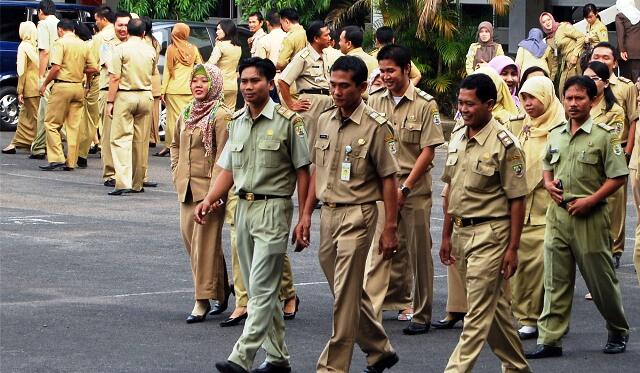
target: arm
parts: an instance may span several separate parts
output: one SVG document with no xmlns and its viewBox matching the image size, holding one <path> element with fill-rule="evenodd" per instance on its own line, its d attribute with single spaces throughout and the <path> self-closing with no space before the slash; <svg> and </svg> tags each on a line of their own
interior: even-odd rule
<svg viewBox="0 0 640 373">
<path fill-rule="evenodd" d="M 570 202 L 567 209 L 570 214 L 574 216 L 588 215 L 592 208 L 596 206 L 621 187 L 626 182 L 627 175 L 618 177 L 607 179 L 599 189 L 594 193 L 586 197 L 580 198 Z"/>
<path fill-rule="evenodd" d="M 172 141 L 170 145 L 170 150 L 171 166 L 172 174 L 174 174 L 177 167 L 179 161 L 180 143 L 180 139 L 182 123 L 182 119 L 178 119 L 175 128 L 173 132 L 173 136 Z"/>
<path fill-rule="evenodd" d="M 637 130 L 637 125 L 638 121 L 636 120 L 637 121 L 633 121 L 631 125 L 629 130 L 629 134 L 627 144 L 625 150 L 625 154 L 629 157 L 632 153 L 634 149 L 635 143 L 634 138 L 635 140 L 635 134 Z M 629 160 L 629 158 L 628 159 L 627 157 L 627 163 Z"/>
<path fill-rule="evenodd" d="M 219 61 L 222 55 L 222 53 L 220 48 L 217 44 L 216 46 L 214 46 L 212 53 L 208 61 L 208 63 L 216 65 Z"/>
<path fill-rule="evenodd" d="M 467 75 L 471 75 L 475 69 L 474 65 L 473 67 L 473 62 L 475 57 L 475 53 L 476 51 L 474 47 L 475 44 L 472 44 L 469 49 L 466 58 L 465 67 Z"/>
<path fill-rule="evenodd" d="M 292 242 L 295 242 L 295 251 L 298 252 L 309 246 L 310 242 L 310 231 L 311 219 L 313 211 L 317 202 L 316 193 L 316 170 L 314 169 L 310 176 L 308 184 L 308 190 L 306 196 L 306 200 L 304 203 L 304 210 L 300 216 L 299 221 L 292 236 Z"/>
<path fill-rule="evenodd" d="M 301 220 L 305 209 L 305 206 L 309 189 L 310 177 L 309 170 L 309 166 L 303 166 L 303 167 L 296 169 L 297 185 L 297 190 L 299 205 L 299 220 Z"/>
<path fill-rule="evenodd" d="M 282 43 L 280 49 L 276 66 L 276 69 L 281 71 L 285 69 L 288 64 L 293 56 L 293 46 L 291 42 L 288 38 L 285 38 Z"/>
<path fill-rule="evenodd" d="M 47 69 L 48 60 L 49 56 L 48 50 L 41 49 L 39 53 L 39 75 L 40 77 L 44 77 Z"/>
<path fill-rule="evenodd" d="M 434 158 L 435 154 L 435 146 L 428 146 L 423 148 L 414 165 L 409 175 L 405 181 L 404 180 L 404 185 L 410 189 L 414 189 L 413 188 L 417 179 L 423 176 L 428 170 Z M 400 209 L 403 206 L 406 198 L 399 189 L 398 191 L 398 204 Z"/>
<path fill-rule="evenodd" d="M 449 184 L 445 184 L 445 189 L 443 192 L 443 206 L 444 220 L 443 224 L 441 246 L 439 254 L 441 262 L 446 266 L 452 265 L 456 262 L 456 258 L 451 254 L 452 250 L 451 242 L 451 238 L 453 227 L 453 223 L 452 216 L 448 212 Z"/>
<path fill-rule="evenodd" d="M 57 78 L 58 75 L 60 71 L 60 66 L 58 65 L 52 65 L 48 75 L 46 77 L 40 89 L 40 95 L 43 96 L 49 83 Z"/>
<path fill-rule="evenodd" d="M 627 50 L 625 40 L 625 31 L 623 22 L 622 18 L 616 15 L 615 22 L 616 32 L 618 44 L 618 47 L 620 51 L 621 58 L 626 61 L 628 58 Z"/>
<path fill-rule="evenodd" d="M 383 255 L 383 260 L 391 259 L 393 255 L 397 252 L 398 245 L 397 230 L 398 202 L 397 204 L 397 185 L 396 174 L 394 173 L 382 179 L 383 200 L 385 209 L 385 224 L 379 243 L 379 253 Z"/>
<path fill-rule="evenodd" d="M 523 47 L 519 47 L 517 50 L 517 52 L 515 60 L 516 65 L 521 67 L 519 68 L 522 68 L 524 63 L 524 49 Z"/>
<path fill-rule="evenodd" d="M 224 168 L 217 177 L 203 201 L 198 204 L 194 210 L 194 221 L 199 224 L 206 224 L 206 216 L 214 209 L 219 207 L 215 202 L 224 197 L 225 197 L 233 185 L 233 175 L 231 171 Z"/>
<path fill-rule="evenodd" d="M 501 44 L 497 44 L 496 52 L 496 56 L 500 56 L 504 55 L 504 52 Z M 488 62 L 490 61 L 485 61 Z"/>
<path fill-rule="evenodd" d="M 414 86 L 417 86 L 420 82 L 422 77 L 421 73 L 417 67 L 412 61 L 411 64 L 411 68 L 409 73 L 409 77 Z"/>
<path fill-rule="evenodd" d="M 560 205 L 563 201 L 563 190 L 558 188 L 559 180 L 554 180 L 554 172 L 550 170 L 544 170 L 543 173 L 544 186 L 550 195 L 552 199 L 556 204 Z"/>
<path fill-rule="evenodd" d="M 113 109 L 114 103 L 119 86 L 120 79 L 120 75 L 109 73 L 109 85 L 107 97 L 107 114 L 111 118 L 113 118 Z"/>
<path fill-rule="evenodd" d="M 307 100 L 294 100 L 291 96 L 290 89 L 290 85 L 281 79 L 278 79 L 278 87 L 283 100 L 287 107 L 291 110 L 296 112 L 300 112 L 309 110 L 312 104 Z"/>
<path fill-rule="evenodd" d="M 503 261 L 501 273 L 506 281 L 515 273 L 518 263 L 517 251 L 519 246 L 521 234 L 524 222 L 524 205 L 525 197 L 514 198 L 509 200 L 510 216 L 510 234 L 509 243 L 507 247 Z"/>
</svg>

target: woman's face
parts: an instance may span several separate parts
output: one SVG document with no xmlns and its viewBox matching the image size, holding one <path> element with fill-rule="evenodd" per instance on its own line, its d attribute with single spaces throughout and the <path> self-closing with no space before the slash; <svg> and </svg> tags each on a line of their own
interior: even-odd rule
<svg viewBox="0 0 640 373">
<path fill-rule="evenodd" d="M 224 31 L 222 29 L 220 25 L 218 25 L 216 29 L 216 31 L 217 39 L 222 40 L 224 39 L 226 35 Z"/>
<path fill-rule="evenodd" d="M 524 106 L 525 110 L 530 117 L 535 119 L 541 116 L 545 112 L 545 108 L 543 103 L 538 99 L 532 95 L 528 93 L 523 92 L 521 96 L 522 96 Z"/>
<path fill-rule="evenodd" d="M 545 14 L 541 19 L 541 23 L 544 29 L 547 30 L 551 30 L 553 26 L 553 22 L 552 18 L 548 15 Z"/>
<path fill-rule="evenodd" d="M 196 75 L 192 78 L 190 86 L 193 95 L 196 100 L 203 100 L 206 96 L 208 92 L 209 88 L 209 81 L 207 76 L 201 75 Z"/>
<path fill-rule="evenodd" d="M 603 94 L 604 90 L 608 85 L 608 81 L 605 81 L 600 78 L 592 69 L 588 68 L 587 68 L 584 73 L 583 75 L 588 77 L 592 79 L 596 85 L 597 89 L 598 95 L 599 96 Z"/>
<path fill-rule="evenodd" d="M 511 65 L 506 67 L 505 67 L 500 74 L 502 78 L 505 82 L 509 88 L 509 90 L 513 92 L 518 86 L 519 82 L 519 78 L 517 70 L 515 66 Z"/>
<path fill-rule="evenodd" d="M 597 14 L 590 12 L 586 18 L 585 19 L 588 23 L 589 25 L 593 25 L 597 19 Z"/>
<path fill-rule="evenodd" d="M 491 36 L 491 35 L 488 29 L 484 27 L 480 29 L 479 34 L 479 38 L 481 42 L 487 42 L 490 40 Z"/>
</svg>

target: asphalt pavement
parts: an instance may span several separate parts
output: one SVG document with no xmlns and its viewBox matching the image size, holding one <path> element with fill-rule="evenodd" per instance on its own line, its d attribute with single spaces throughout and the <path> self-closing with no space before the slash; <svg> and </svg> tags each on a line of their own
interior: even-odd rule
<svg viewBox="0 0 640 373">
<path fill-rule="evenodd" d="M 214 371 L 214 362 L 226 359 L 241 331 L 242 327 L 220 328 L 217 324 L 229 315 L 230 309 L 222 315 L 207 318 L 205 323 L 187 325 L 184 320 L 194 305 L 190 268 L 179 231 L 179 205 L 171 182 L 168 158 L 150 157 L 149 177 L 160 184 L 157 188 L 149 188 L 142 194 L 112 197 L 102 183 L 100 158 L 92 154 L 87 169 L 70 172 L 41 172 L 37 166 L 46 162 L 27 159 L 28 153 L 21 151 L 15 155 L 0 155 L 0 372 L 191 372 Z M 604 322 L 593 303 L 583 299 L 586 289 L 582 277 L 577 279 L 570 333 L 564 338 L 564 357 L 531 361 L 534 372 L 637 372 L 640 361 L 640 289 L 632 263 L 633 231 L 638 217 L 630 202 L 627 211 L 626 248 L 618 274 L 626 313 L 633 330 L 627 352 L 620 355 L 604 355 L 601 351 L 607 336 Z M 317 258 L 319 220 L 315 212 L 311 247 L 301 253 L 290 252 L 296 286 L 301 299 L 300 310 L 295 320 L 286 322 L 286 339 L 294 372 L 313 372 L 318 357 L 331 332 L 332 297 Z M 433 330 L 422 336 L 403 336 L 401 330 L 407 324 L 395 320 L 395 312 L 386 312 L 384 326 L 401 360 L 391 372 L 438 372 L 443 370 L 459 336 L 461 328 L 445 331 Z M 435 264 L 434 319 L 443 316 L 446 300 L 446 271 L 437 258 L 442 226 L 441 176 L 445 153 L 438 149 L 434 173 L 434 204 L 432 212 L 433 255 Z M 500 368 L 498 360 L 486 346 L 475 367 L 476 372 L 497 372 Z M 366 364 L 363 353 L 356 347 L 353 356 L 352 372 L 362 371 Z M 228 230 L 225 226 L 224 235 L 225 255 L 229 263 Z M 10 141 L 12 133 L 1 132 L 0 140 L 2 147 Z M 533 349 L 536 341 L 525 341 L 525 350 Z M 262 361 L 264 354 L 258 353 L 256 365 Z"/>
</svg>

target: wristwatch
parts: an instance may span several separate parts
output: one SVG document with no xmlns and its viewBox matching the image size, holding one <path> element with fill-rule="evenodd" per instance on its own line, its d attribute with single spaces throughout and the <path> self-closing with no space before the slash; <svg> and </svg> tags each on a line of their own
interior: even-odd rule
<svg viewBox="0 0 640 373">
<path fill-rule="evenodd" d="M 411 193 L 411 189 L 403 184 L 401 184 L 399 188 L 402 193 L 405 197 L 409 195 Z"/>
</svg>

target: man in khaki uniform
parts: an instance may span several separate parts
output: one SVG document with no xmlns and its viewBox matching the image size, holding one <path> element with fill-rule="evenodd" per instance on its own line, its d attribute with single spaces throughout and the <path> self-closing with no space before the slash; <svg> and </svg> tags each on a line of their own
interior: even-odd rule
<svg viewBox="0 0 640 373">
<path fill-rule="evenodd" d="M 380 239 L 379 254 L 388 259 L 397 251 L 398 243 L 396 234 L 397 196 L 396 174 L 398 167 L 392 152 L 397 148 L 393 132 L 386 119 L 363 102 L 361 95 L 367 88 L 367 76 L 365 63 L 356 57 L 346 56 L 339 58 L 332 67 L 331 78 L 332 93 L 338 108 L 322 113 L 316 127 L 311 125 L 310 137 L 311 160 L 315 166 L 303 215 L 295 231 L 297 250 L 308 246 L 312 211 L 318 199 L 323 202 L 321 215 L 319 261 L 334 296 L 332 335 L 317 363 L 317 372 L 349 372 L 355 341 L 366 354 L 368 366 L 364 372 L 380 372 L 395 365 L 399 360 L 391 345 L 382 325 L 376 318 L 369 297 L 363 289 L 363 282 L 366 258 L 373 238 L 377 217 L 376 201 L 383 200 L 387 218 Z"/>
<path fill-rule="evenodd" d="M 387 26 L 383 26 L 376 29 L 375 34 L 375 43 L 376 49 L 370 52 L 370 56 L 376 57 L 380 49 L 385 46 L 391 44 L 395 44 L 395 38 L 393 30 L 392 28 Z M 419 70 L 415 64 L 411 61 L 411 68 L 409 72 L 409 78 L 411 82 L 414 86 L 417 86 L 421 80 L 422 76 Z"/>
<path fill-rule="evenodd" d="M 286 8 L 279 11 L 281 26 L 282 28 L 287 34 L 282 43 L 278 54 L 278 58 L 276 66 L 277 71 L 283 71 L 295 55 L 307 45 L 307 36 L 305 30 L 302 25 L 299 24 L 299 16 L 296 10 L 290 8 Z"/>
<path fill-rule="evenodd" d="M 289 109 L 299 113 L 302 117 L 307 128 L 314 126 L 320 114 L 332 105 L 332 100 L 329 94 L 329 85 L 327 71 L 323 57 L 323 50 L 328 47 L 330 39 L 328 27 L 321 21 L 313 21 L 308 27 L 306 32 L 309 44 L 294 56 L 292 60 L 281 74 L 278 82 L 283 101 Z M 300 95 L 296 101 L 291 97 L 290 87 L 294 82 Z"/>
<path fill-rule="evenodd" d="M 112 62 L 109 68 L 110 81 L 107 102 L 107 113 L 112 119 L 111 127 L 110 142 L 113 157 L 116 183 L 115 188 L 109 195 L 120 195 L 131 192 L 139 193 L 144 191 L 143 185 L 147 170 L 149 142 L 153 97 L 151 92 L 152 86 L 152 76 L 157 64 L 156 50 L 143 40 L 145 25 L 140 19 L 133 19 L 128 22 L 127 30 L 129 35 L 127 41 L 114 48 Z"/>
<path fill-rule="evenodd" d="M 367 77 L 371 76 L 372 72 L 378 67 L 378 59 L 363 51 L 362 47 L 364 36 L 363 30 L 358 26 L 351 25 L 344 28 L 341 32 L 339 42 L 340 50 L 344 55 L 355 56 L 363 60 L 367 67 Z"/>
<path fill-rule="evenodd" d="M 609 42 L 601 42 L 594 47 L 591 60 L 603 62 L 608 66 L 611 73 L 609 80 L 609 84 L 615 96 L 618 103 L 625 111 L 625 120 L 623 129 L 618 134 L 618 138 L 625 153 L 628 161 L 633 150 L 636 125 L 638 121 L 638 113 L 637 104 L 638 92 L 634 84 L 629 80 L 623 77 L 617 77 L 613 72 L 617 65 L 616 53 L 614 48 Z M 627 195 L 627 190 L 626 185 L 607 198 L 610 206 L 611 232 L 613 243 L 612 250 L 617 269 L 619 266 L 621 257 L 624 250 Z"/>
<path fill-rule="evenodd" d="M 49 171 L 58 169 L 73 170 L 76 166 L 78 154 L 78 144 L 79 126 L 82 119 L 82 112 L 84 93 L 82 82 L 85 72 L 89 82 L 92 78 L 93 74 L 97 72 L 97 64 L 86 44 L 75 35 L 73 22 L 66 19 L 58 23 L 58 32 L 60 37 L 54 45 L 49 56 L 52 67 L 40 89 L 40 93 L 44 98 L 50 82 L 54 82 L 49 99 L 51 105 L 47 107 L 45 117 L 46 140 L 48 165 L 39 167 L 43 170 Z M 64 122 L 66 125 L 67 158 L 65 158 L 60 132 Z"/>
<path fill-rule="evenodd" d="M 443 264 L 457 266 L 465 282 L 469 307 L 459 341 L 448 362 L 445 372 L 471 372 L 486 340 L 502 364 L 502 370 L 510 372 L 531 372 L 513 323 L 511 308 L 507 299 L 507 281 L 515 272 L 517 265 L 517 251 L 524 218 L 524 197 L 527 193 L 525 174 L 524 155 L 516 138 L 493 118 L 491 112 L 497 97 L 497 90 L 490 77 L 484 74 L 473 74 L 462 81 L 458 98 L 458 109 L 461 113 L 465 126 L 452 133 L 442 181 L 450 185 L 445 201 L 448 207 L 444 219 L 440 257 Z M 458 255 L 452 256 L 452 249 Z"/>
<path fill-rule="evenodd" d="M 254 12 L 249 14 L 248 21 L 248 28 L 253 34 L 247 41 L 249 45 L 250 49 L 251 56 L 255 57 L 257 52 L 257 46 L 260 39 L 267 35 L 263 28 L 264 20 L 263 15 L 259 12 Z"/>
<path fill-rule="evenodd" d="M 278 63 L 279 53 L 283 42 L 287 35 L 287 34 L 281 27 L 280 21 L 281 22 L 280 16 L 276 11 L 272 11 L 267 14 L 266 21 L 268 32 L 268 34 L 260 38 L 255 44 L 256 51 L 255 52 L 255 57 L 266 58 L 272 61 L 274 65 Z"/>
<path fill-rule="evenodd" d="M 293 211 L 291 197 L 297 185 L 300 208 L 304 209 L 309 179 L 309 160 L 306 133 L 301 118 L 289 110 L 273 102 L 269 96 L 275 74 L 275 67 L 270 60 L 251 58 L 239 64 L 240 89 L 248 106 L 235 113 L 229 128 L 229 139 L 217 164 L 223 168 L 203 202 L 196 207 L 194 218 L 200 224 L 211 209 L 220 207 L 214 202 L 226 196 L 232 185 L 239 198 L 235 217 L 238 251 L 242 275 L 249 294 L 249 314 L 243 331 L 227 361 L 216 363 L 216 368 L 221 372 L 243 373 L 251 370 L 256 353 L 261 346 L 266 350 L 266 361 L 255 372 L 290 372 L 289 355 L 284 339 L 284 324 L 281 305 L 278 295 Z"/>
<path fill-rule="evenodd" d="M 635 208 L 636 208 L 637 216 L 640 216 L 640 172 L 639 174 L 640 166 L 640 132 L 636 127 L 635 136 L 635 143 L 630 161 L 628 166 L 630 171 L 629 178 L 631 182 L 631 187 L 633 195 Z M 634 264 L 639 283 L 640 285 L 640 220 L 636 226 L 635 233 Z M 640 99 L 639 101 L 639 107 L 640 105 Z"/>
<path fill-rule="evenodd" d="M 430 218 L 432 204 L 431 197 L 431 170 L 436 146 L 443 144 L 444 140 L 437 103 L 430 95 L 414 86 L 409 79 L 409 72 L 411 68 L 410 52 L 407 48 L 393 44 L 383 47 L 377 55 L 383 82 L 386 87 L 370 95 L 368 103 L 374 110 L 386 114 L 389 121 L 398 136 L 396 157 L 400 168 L 398 198 L 399 214 L 398 223 L 400 250 L 407 250 L 409 254 L 409 265 L 413 274 L 413 307 L 414 311 L 412 321 L 402 332 L 409 335 L 424 334 L 429 330 L 432 312 L 433 294 L 433 262 L 431 254 Z M 389 271 L 384 276 L 374 279 L 368 277 L 367 284 L 375 287 L 378 294 L 369 293 L 370 297 L 384 298 L 389 281 Z M 382 303 L 373 306 L 376 312 L 381 311 Z M 400 102 L 395 101 L 395 97 L 400 97 Z M 380 288 L 376 283 L 385 284 Z"/>
<path fill-rule="evenodd" d="M 597 94 L 596 84 L 587 76 L 576 76 L 567 80 L 564 87 L 563 103 L 569 120 L 558 125 L 549 131 L 543 167 L 544 186 L 553 201 L 548 208 L 545 234 L 544 271 L 544 306 L 538 322 L 539 333 L 536 350 L 526 355 L 530 359 L 562 356 L 562 338 L 568 329 L 575 284 L 575 269 L 577 265 L 599 311 L 605 320 L 609 338 L 602 352 L 609 354 L 624 353 L 629 336 L 629 327 L 622 304 L 619 284 L 615 273 L 610 246 L 612 242 L 609 231 L 607 197 L 624 185 L 628 172 L 623 151 L 613 127 L 594 123 L 589 113 Z"/>
<path fill-rule="evenodd" d="M 40 85 L 47 77 L 50 66 L 49 55 L 58 37 L 57 27 L 59 20 L 55 15 L 56 10 L 55 3 L 50 0 L 43 0 L 39 2 L 38 11 L 38 15 L 39 21 L 37 27 L 38 35 L 37 46 L 39 50 L 39 69 Z M 41 97 L 38 109 L 36 135 L 31 145 L 30 154 L 30 159 L 44 159 L 46 148 L 46 137 L 44 121 L 45 121 L 46 109 L 50 93 L 51 85 Z"/>
</svg>

